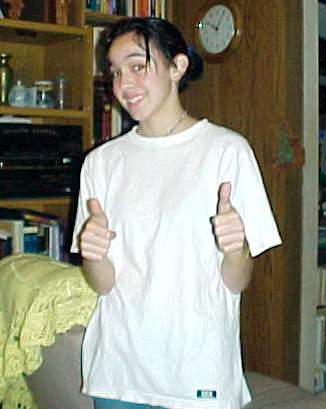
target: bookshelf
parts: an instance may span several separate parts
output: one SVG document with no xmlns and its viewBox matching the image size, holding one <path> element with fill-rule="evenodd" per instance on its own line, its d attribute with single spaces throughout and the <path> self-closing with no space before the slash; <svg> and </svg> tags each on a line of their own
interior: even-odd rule
<svg viewBox="0 0 326 409">
<path fill-rule="evenodd" d="M 127 132 L 134 123 L 127 113 L 120 111 L 119 105 L 111 93 L 107 92 L 111 87 L 107 80 L 104 70 L 103 61 L 97 60 L 98 50 L 97 46 L 100 41 L 102 31 L 110 27 L 111 24 L 126 16 L 147 16 L 153 15 L 166 18 L 172 20 L 172 2 L 164 0 L 149 1 L 137 0 L 129 1 L 125 0 L 115 2 L 117 10 L 122 8 L 125 13 L 124 15 L 104 13 L 102 9 L 109 9 L 112 3 L 107 0 L 101 0 L 96 2 L 86 1 L 83 4 L 81 18 L 81 24 L 91 27 L 93 34 L 93 113 L 93 129 L 94 143 L 100 143 L 123 132 Z M 86 6 L 87 2 L 89 5 L 88 9 Z M 93 9 L 89 9 L 93 5 Z M 108 129 L 110 129 L 108 137 Z"/>
<path fill-rule="evenodd" d="M 13 84 L 19 79 L 28 87 L 33 86 L 35 81 L 44 80 L 52 80 L 62 73 L 69 84 L 69 109 L 53 109 L 14 107 L 7 105 L 0 105 L 0 115 L 23 117 L 29 119 L 32 124 L 59 125 L 77 125 L 82 126 L 83 138 L 82 143 L 84 152 L 94 145 L 94 135 L 93 112 L 94 108 L 93 93 L 93 62 L 94 54 L 93 31 L 95 27 L 109 27 L 113 22 L 125 16 L 117 15 L 112 15 L 98 11 L 86 10 L 86 0 L 75 0 L 69 3 L 68 18 L 68 25 L 57 24 L 42 22 L 15 20 L 7 18 L 0 19 L 0 52 L 12 54 L 10 64 L 14 73 Z M 26 208 L 55 215 L 68 221 L 71 210 L 72 199 L 69 195 L 54 197 L 8 197 L 0 195 L 0 206 L 14 208 Z M 172 19 L 172 0 L 167 0 L 165 18 Z M 117 133 L 121 120 L 115 109 L 114 122 L 115 133 Z"/>
<path fill-rule="evenodd" d="M 14 74 L 14 82 L 19 78 L 28 86 L 32 86 L 36 80 L 53 79 L 61 72 L 69 82 L 70 100 L 70 109 L 61 110 L 55 109 L 20 108 L 2 105 L 0 109 L 0 115 L 24 116 L 31 119 L 33 123 L 56 124 L 77 124 L 83 126 L 83 145 L 86 150 L 92 144 L 91 131 L 92 133 L 91 112 L 92 107 L 91 84 L 92 73 L 90 67 L 92 59 L 92 33 L 90 28 L 67 26 L 6 19 L 0 19 L 0 47 L 1 51 L 12 55 L 11 64 Z"/>
<path fill-rule="evenodd" d="M 14 82 L 19 78 L 28 87 L 32 87 L 35 81 L 55 78 L 59 73 L 63 73 L 69 84 L 70 98 L 70 105 L 68 109 L 19 108 L 6 105 L 0 105 L 0 115 L 8 115 L 28 118 L 32 124 L 75 125 L 83 126 L 83 149 L 88 149 L 92 144 L 92 73 L 91 69 L 92 59 L 92 32 L 90 28 L 75 25 L 67 26 L 60 25 L 9 19 L 0 19 L 0 50 L 13 55 L 10 63 L 14 73 Z M 70 201 L 69 197 L 12 198 L 3 196 L 0 200 L 0 206 L 11 207 L 22 207 L 50 213 L 67 219 L 69 211 Z"/>
<path fill-rule="evenodd" d="M 86 7 L 87 0 L 75 0 L 70 14 L 74 16 L 71 20 L 72 24 L 82 27 L 87 25 L 92 27 L 97 26 L 108 26 L 117 20 L 125 16 L 126 15 L 111 14 L 104 12 L 100 12 L 100 1 L 98 1 L 98 10 L 92 10 Z M 164 17 L 172 22 L 173 18 L 173 0 L 156 0 L 158 5 L 164 9 Z M 133 9 L 129 11 L 129 16 L 134 15 L 140 15 L 139 8 L 135 11 L 135 4 L 140 4 L 141 0 L 131 2 L 134 3 Z M 126 14 L 128 17 L 128 5 L 126 8 Z M 129 1 L 125 0 L 126 5 Z"/>
</svg>

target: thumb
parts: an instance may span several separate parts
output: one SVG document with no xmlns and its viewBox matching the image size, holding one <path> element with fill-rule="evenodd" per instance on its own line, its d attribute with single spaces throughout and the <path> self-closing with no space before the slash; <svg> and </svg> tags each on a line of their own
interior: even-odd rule
<svg viewBox="0 0 326 409">
<path fill-rule="evenodd" d="M 90 216 L 101 218 L 103 219 L 103 222 L 105 222 L 107 228 L 108 223 L 107 218 L 105 214 L 102 209 L 101 205 L 98 199 L 94 198 L 92 198 L 87 200 L 87 206 Z"/>
<path fill-rule="evenodd" d="M 230 211 L 231 207 L 230 199 L 231 193 L 231 183 L 229 182 L 225 182 L 220 185 L 218 195 L 218 200 L 217 213 L 220 214 L 226 213 Z"/>
</svg>

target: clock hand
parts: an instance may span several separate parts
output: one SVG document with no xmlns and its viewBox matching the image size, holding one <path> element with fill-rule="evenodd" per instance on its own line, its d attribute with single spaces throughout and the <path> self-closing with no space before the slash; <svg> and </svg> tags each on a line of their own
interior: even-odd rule
<svg viewBox="0 0 326 409">
<path fill-rule="evenodd" d="M 219 17 L 218 21 L 215 26 L 214 24 L 213 24 L 208 21 L 203 24 L 206 25 L 212 28 L 217 31 L 219 30 L 219 27 L 222 21 L 224 14 L 224 10 L 223 10 Z"/>
<path fill-rule="evenodd" d="M 218 31 L 218 26 L 216 26 L 209 22 L 205 22 L 204 25 L 205 27 L 205 25 L 210 27 L 217 31 Z"/>
<path fill-rule="evenodd" d="M 222 21 L 224 14 L 224 10 L 223 10 L 220 16 L 216 26 L 216 30 L 217 32 Z"/>
</svg>

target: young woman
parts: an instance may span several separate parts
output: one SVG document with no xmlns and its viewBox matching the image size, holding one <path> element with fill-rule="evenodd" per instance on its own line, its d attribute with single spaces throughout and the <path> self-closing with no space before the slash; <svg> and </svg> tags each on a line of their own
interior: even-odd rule
<svg viewBox="0 0 326 409">
<path fill-rule="evenodd" d="M 252 258 L 269 248 L 281 243 L 253 152 L 244 138 L 232 131 L 213 124 L 205 119 L 198 120 L 185 111 L 179 99 L 180 90 L 201 73 L 201 62 L 194 63 L 193 56 L 178 29 L 166 21 L 152 18 L 132 18 L 118 22 L 107 36 L 107 52 L 114 93 L 122 105 L 138 123 L 130 132 L 95 149 L 88 155 L 82 169 L 79 202 L 75 226 L 73 251 L 81 251 L 84 273 L 91 286 L 100 294 L 97 306 L 88 326 L 83 345 L 83 391 L 94 397 L 96 408 L 148 408 L 148 405 L 179 409 L 203 408 L 238 409 L 251 400 L 242 372 L 239 333 L 239 306 L 241 293 L 249 283 L 252 270 Z"/>
</svg>

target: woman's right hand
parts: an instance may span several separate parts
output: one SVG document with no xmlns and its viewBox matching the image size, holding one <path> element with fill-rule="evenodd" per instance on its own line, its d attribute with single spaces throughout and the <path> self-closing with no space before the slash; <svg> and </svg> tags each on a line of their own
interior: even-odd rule
<svg viewBox="0 0 326 409">
<path fill-rule="evenodd" d="M 85 223 L 84 227 L 80 236 L 80 249 L 81 255 L 84 259 L 92 261 L 100 261 L 106 258 L 112 239 L 116 238 L 116 233 L 109 229 L 108 219 L 103 210 L 97 198 L 92 198 L 87 201 L 87 205 L 89 213 L 89 217 Z"/>
</svg>

